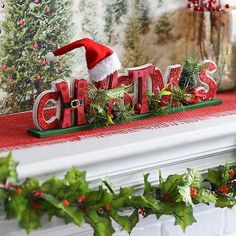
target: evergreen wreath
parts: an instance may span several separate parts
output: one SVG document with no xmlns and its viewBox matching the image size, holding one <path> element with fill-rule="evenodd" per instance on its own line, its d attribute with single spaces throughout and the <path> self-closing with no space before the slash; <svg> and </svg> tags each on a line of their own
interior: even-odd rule
<svg viewBox="0 0 236 236">
<path fill-rule="evenodd" d="M 3 204 L 6 215 L 6 219 L 12 219 L 17 218 L 21 227 L 25 229 L 28 233 L 41 227 L 41 217 L 47 214 L 50 221 L 53 216 L 64 219 L 65 223 L 73 223 L 79 227 L 85 222 L 89 224 L 93 227 L 95 236 L 111 236 L 115 232 L 112 224 L 112 220 L 116 221 L 122 228 L 130 234 L 132 230 L 138 222 L 141 216 L 146 217 L 154 213 L 158 219 L 163 215 L 172 215 L 175 219 L 175 225 L 180 225 L 185 232 L 185 229 L 196 221 L 193 215 L 193 206 L 202 203 L 208 204 L 213 203 L 217 207 L 225 207 L 232 208 L 236 203 L 236 184 L 235 166 L 230 166 L 227 164 L 213 169 L 209 169 L 207 174 L 203 176 L 197 169 L 187 169 L 186 174 L 181 174 L 169 175 L 165 181 L 159 172 L 159 183 L 153 186 L 148 180 L 148 174 L 144 175 L 144 190 L 143 194 L 136 194 L 134 187 L 122 188 L 116 193 L 107 181 L 103 181 L 97 188 L 90 188 L 86 178 L 86 173 L 79 171 L 76 167 L 72 167 L 65 175 L 63 179 L 59 179 L 54 176 L 50 179 L 42 183 L 38 179 L 32 178 L 28 178 L 23 181 L 18 179 L 17 168 L 18 163 L 13 159 L 11 153 L 6 157 L 0 158 L 0 200 Z"/>
</svg>

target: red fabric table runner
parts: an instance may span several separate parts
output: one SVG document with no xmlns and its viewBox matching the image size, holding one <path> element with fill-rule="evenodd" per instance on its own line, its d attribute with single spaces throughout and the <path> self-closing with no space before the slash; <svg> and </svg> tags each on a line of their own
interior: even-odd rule
<svg viewBox="0 0 236 236">
<path fill-rule="evenodd" d="M 160 128 L 167 127 L 173 125 L 177 125 L 184 122 L 191 122 L 209 118 L 213 116 L 221 116 L 232 113 L 236 113 L 236 91 L 231 92 L 219 94 L 216 96 L 224 102 L 221 105 L 197 109 L 163 116 L 148 118 L 144 120 L 133 121 L 128 123 L 109 126 L 108 127 L 96 128 L 89 130 L 81 131 L 74 133 L 62 135 L 57 136 L 48 138 L 40 139 L 31 136 L 27 134 L 27 129 L 34 127 L 32 120 L 32 114 L 33 113 L 29 112 L 7 115 L 0 116 L 0 151 L 12 150 L 26 147 L 42 145 L 47 145 L 52 143 L 56 143 L 72 141 L 77 141 L 82 138 L 89 137 L 100 137 L 113 134 L 121 133 L 134 132 L 141 129 L 156 128 Z"/>
</svg>

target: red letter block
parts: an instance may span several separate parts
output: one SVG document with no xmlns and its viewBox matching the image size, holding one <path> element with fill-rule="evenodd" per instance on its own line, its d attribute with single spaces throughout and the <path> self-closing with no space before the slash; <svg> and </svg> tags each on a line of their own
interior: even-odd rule
<svg viewBox="0 0 236 236">
<path fill-rule="evenodd" d="M 148 80 L 150 81 L 149 83 L 150 85 L 152 75 L 154 74 L 154 70 L 155 68 L 153 65 L 149 64 L 138 67 L 132 68 L 128 68 L 127 67 L 126 72 L 130 78 L 134 81 L 134 89 L 135 97 L 137 92 L 137 98 L 134 99 L 137 100 L 136 107 L 138 109 L 140 114 L 143 114 L 149 112 L 148 101 L 148 97 L 146 92 L 148 88 Z"/>
<path fill-rule="evenodd" d="M 197 94 L 199 96 L 200 100 L 208 100 L 213 98 L 216 96 L 217 86 L 216 82 L 215 81 L 207 72 L 208 72 L 211 74 L 215 73 L 217 69 L 217 66 L 213 61 L 207 60 L 203 62 L 203 68 L 199 75 L 199 81 L 201 86 L 202 84 L 202 87 L 200 87 L 196 88 Z"/>
<path fill-rule="evenodd" d="M 68 87 L 68 83 L 64 81 L 57 83 L 56 82 L 56 87 L 60 95 L 61 101 L 61 106 L 62 110 L 61 117 L 61 128 L 67 128 L 72 126 L 72 114 L 75 110 L 75 120 L 74 124 L 79 125 L 81 125 L 87 123 L 84 112 L 85 99 L 85 95 L 87 88 L 87 81 L 85 80 L 80 79 L 76 79 L 70 83 L 72 84 L 71 94 L 73 96 L 70 96 L 70 91 Z"/>
</svg>

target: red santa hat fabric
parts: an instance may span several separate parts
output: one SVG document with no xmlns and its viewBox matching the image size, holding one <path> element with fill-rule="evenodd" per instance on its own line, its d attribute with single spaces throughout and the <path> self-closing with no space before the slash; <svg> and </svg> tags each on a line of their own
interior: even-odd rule
<svg viewBox="0 0 236 236">
<path fill-rule="evenodd" d="M 84 38 L 71 43 L 50 53 L 46 56 L 47 61 L 53 61 L 55 56 L 59 56 L 64 54 L 77 48 L 84 47 L 86 52 L 86 58 L 87 66 L 90 78 L 91 81 L 96 82 L 103 80 L 104 78 L 120 69 L 121 64 L 115 52 L 103 45 L 92 40 L 88 38 Z"/>
</svg>

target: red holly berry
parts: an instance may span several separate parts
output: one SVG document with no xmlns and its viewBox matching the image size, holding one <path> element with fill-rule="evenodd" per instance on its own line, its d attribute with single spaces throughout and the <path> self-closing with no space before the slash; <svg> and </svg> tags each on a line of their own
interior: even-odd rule
<svg viewBox="0 0 236 236">
<path fill-rule="evenodd" d="M 229 190 L 227 186 L 228 185 L 223 185 L 219 188 L 219 192 L 223 193 L 223 195 L 227 195 L 228 194 L 228 190 Z"/>
<path fill-rule="evenodd" d="M 41 208 L 41 204 L 37 202 L 33 202 L 32 205 L 35 210 L 36 208 L 36 210 Z"/>
<path fill-rule="evenodd" d="M 198 192 L 196 188 L 190 187 L 190 196 L 192 197 L 196 197 L 198 194 Z"/>
<path fill-rule="evenodd" d="M 78 203 L 81 203 L 85 201 L 86 197 L 85 195 L 80 195 L 78 199 L 77 200 Z"/>
<path fill-rule="evenodd" d="M 145 215 L 145 209 L 144 208 L 140 208 L 139 212 L 138 213 L 144 217 Z"/>
<path fill-rule="evenodd" d="M 235 170 L 234 169 L 230 169 L 230 170 L 229 174 L 231 179 L 234 178 L 235 174 Z"/>
<path fill-rule="evenodd" d="M 106 210 L 111 211 L 112 209 L 112 205 L 110 204 L 106 204 L 105 207 Z"/>
<path fill-rule="evenodd" d="M 225 8 L 228 9 L 230 8 L 230 5 L 229 4 L 225 4 Z"/>
<path fill-rule="evenodd" d="M 104 209 L 103 208 L 99 208 L 97 211 L 97 212 L 99 215 L 103 215 L 104 213 Z"/>
<path fill-rule="evenodd" d="M 33 194 L 33 196 L 38 197 L 42 197 L 44 193 L 41 191 L 34 191 Z"/>
<path fill-rule="evenodd" d="M 88 213 L 88 207 L 81 207 L 81 209 L 85 215 L 86 214 Z"/>
<path fill-rule="evenodd" d="M 66 198 L 63 202 L 63 205 L 67 207 L 71 204 L 70 203 Z"/>
<path fill-rule="evenodd" d="M 171 195 L 169 194 L 165 194 L 161 196 L 164 200 L 168 200 L 171 199 Z"/>
<path fill-rule="evenodd" d="M 14 190 L 19 194 L 21 194 L 23 192 L 22 188 L 18 187 Z"/>
</svg>

